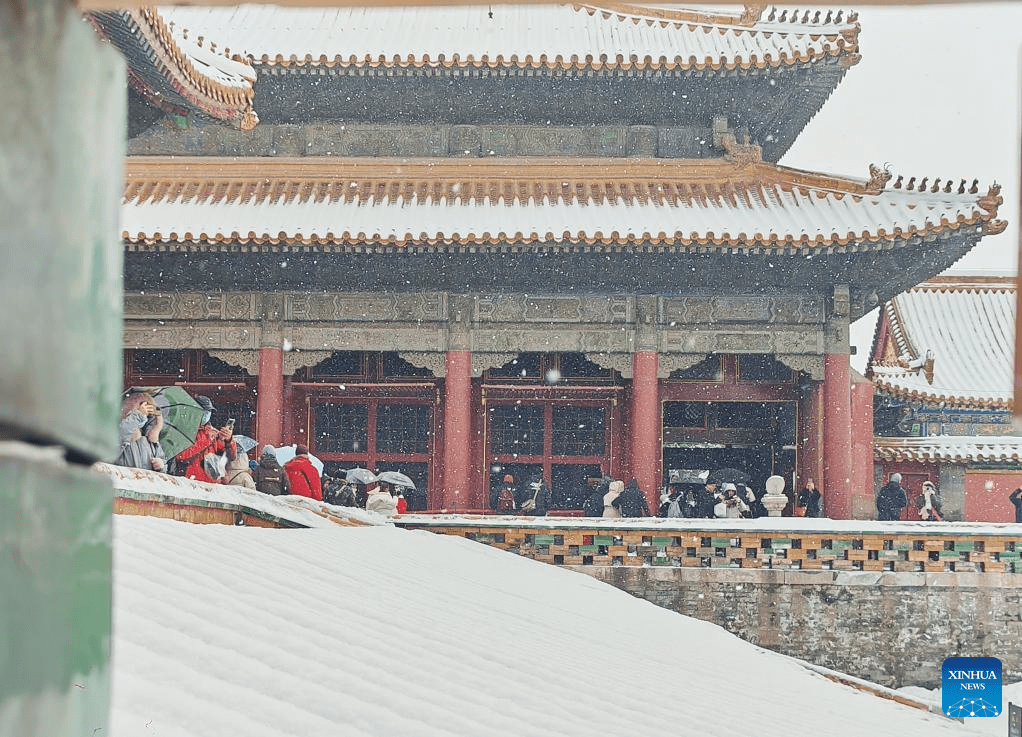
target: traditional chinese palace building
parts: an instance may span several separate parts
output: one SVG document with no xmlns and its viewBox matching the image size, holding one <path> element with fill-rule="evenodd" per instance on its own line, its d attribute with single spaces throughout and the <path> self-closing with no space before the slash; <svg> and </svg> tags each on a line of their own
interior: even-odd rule
<svg viewBox="0 0 1022 737">
<path fill-rule="evenodd" d="M 92 24 L 122 50 L 130 65 L 130 119 L 122 224 L 125 252 L 125 386 L 176 383 L 209 396 L 263 444 L 304 441 L 332 468 L 400 469 L 418 481 L 426 509 L 485 510 L 492 478 L 544 476 L 564 513 L 580 508 L 586 477 L 636 478 L 653 502 L 668 469 L 744 468 L 758 486 L 771 474 L 822 480 L 831 517 L 872 515 L 872 386 L 851 380 L 848 323 L 953 264 L 986 234 L 1002 231 L 998 192 L 970 182 L 897 176 L 863 163 L 861 180 L 796 170 L 777 163 L 860 56 L 855 14 L 748 9 L 738 15 L 605 3 L 597 5 L 309 9 L 261 7 L 140 10 L 93 14 Z"/>
<path fill-rule="evenodd" d="M 981 276 L 942 276 L 931 279 L 887 301 L 881 308 L 867 372 L 875 389 L 875 454 L 877 482 L 897 470 L 911 496 L 920 492 L 923 480 L 932 480 L 941 492 L 946 518 L 982 521 L 1014 521 L 1014 509 L 1006 497 L 1022 484 L 1022 440 L 1013 427 L 1013 374 L 1016 303 L 1015 277 Z M 907 509 L 903 516 L 912 520 L 915 510 Z"/>
</svg>

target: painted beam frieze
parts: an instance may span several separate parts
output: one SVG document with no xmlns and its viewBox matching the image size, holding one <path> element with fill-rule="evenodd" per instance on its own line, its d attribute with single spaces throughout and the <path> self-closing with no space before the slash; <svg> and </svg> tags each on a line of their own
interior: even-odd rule
<svg viewBox="0 0 1022 737">
<path fill-rule="evenodd" d="M 410 321 L 438 322 L 447 319 L 447 295 L 442 293 L 420 293 L 401 294 L 360 293 L 290 294 L 285 296 L 284 316 L 286 320 L 297 321 L 393 322 Z"/>
<path fill-rule="evenodd" d="M 603 297 L 590 296 L 533 295 L 510 294 L 476 297 L 474 301 L 473 320 L 480 323 L 496 322 L 509 323 L 595 323 L 607 324 L 626 323 L 633 321 L 635 312 L 634 299 L 623 295 Z"/>
<path fill-rule="evenodd" d="M 172 325 L 126 323 L 123 333 L 124 348 L 172 349 L 258 349 L 260 345 L 260 332 L 257 324 L 250 327 L 198 324 Z"/>
<path fill-rule="evenodd" d="M 691 297 L 663 298 L 660 303 L 659 321 L 666 324 L 677 323 L 698 324 L 702 325 L 733 322 L 742 323 L 798 324 L 811 323 L 823 323 L 825 319 L 824 299 L 820 298 L 803 297 L 747 296 L 697 296 Z"/>
<path fill-rule="evenodd" d="M 446 332 L 442 329 L 422 329 L 412 326 L 403 327 L 391 326 L 372 329 L 361 327 L 344 327 L 296 325 L 291 328 L 289 339 L 293 348 L 305 351 L 323 350 L 332 351 L 420 351 L 445 352 L 447 348 Z"/>
<path fill-rule="evenodd" d="M 177 319 L 190 320 L 214 319 L 223 320 L 259 320 L 262 306 L 260 295 L 256 293 L 226 293 L 222 292 L 194 293 L 167 292 L 163 293 L 136 293 L 124 294 L 124 314 L 126 319 L 173 320 Z"/>
<path fill-rule="evenodd" d="M 488 353 L 569 351 L 586 353 L 597 352 L 616 352 L 631 353 L 633 343 L 633 331 L 623 330 L 582 330 L 559 327 L 551 329 L 512 329 L 494 330 L 478 329 L 471 332 L 471 351 Z"/>
</svg>

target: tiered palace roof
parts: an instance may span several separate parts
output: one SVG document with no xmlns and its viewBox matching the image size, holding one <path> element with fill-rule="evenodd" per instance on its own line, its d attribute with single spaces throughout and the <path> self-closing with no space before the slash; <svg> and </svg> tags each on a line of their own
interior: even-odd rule
<svg viewBox="0 0 1022 737">
<path fill-rule="evenodd" d="M 956 406 L 1007 409 L 1012 406 L 1016 291 L 1014 279 L 1007 277 L 962 277 L 946 276 L 932 279 L 895 297 L 885 304 L 867 373 L 878 391 L 897 398 Z"/>
</svg>

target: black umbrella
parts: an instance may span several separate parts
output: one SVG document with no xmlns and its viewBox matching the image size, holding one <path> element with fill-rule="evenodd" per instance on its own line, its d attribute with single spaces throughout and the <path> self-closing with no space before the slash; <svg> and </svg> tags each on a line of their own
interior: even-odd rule
<svg viewBox="0 0 1022 737">
<path fill-rule="evenodd" d="M 707 479 L 706 483 L 712 483 L 716 482 L 719 486 L 725 483 L 740 484 L 747 484 L 750 479 L 749 474 L 741 470 L 733 468 L 723 468 L 711 471 Z"/>
</svg>

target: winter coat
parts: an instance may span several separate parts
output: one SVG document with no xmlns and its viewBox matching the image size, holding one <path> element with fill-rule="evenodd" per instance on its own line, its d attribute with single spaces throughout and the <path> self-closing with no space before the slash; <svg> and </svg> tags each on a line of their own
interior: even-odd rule
<svg viewBox="0 0 1022 737">
<path fill-rule="evenodd" d="M 306 455 L 298 455 L 286 462 L 283 468 L 288 478 L 291 494 L 308 497 L 318 501 L 322 501 L 322 491 L 319 473 Z"/>
<path fill-rule="evenodd" d="M 399 495 L 396 499 L 396 506 L 398 514 L 403 514 L 407 513 L 408 507 L 407 500 L 403 495 Z"/>
<path fill-rule="evenodd" d="M 366 510 L 386 516 L 397 515 L 397 499 L 391 495 L 389 491 L 377 488 L 369 493 L 367 497 Z"/>
<path fill-rule="evenodd" d="M 604 508 L 602 514 L 603 518 L 621 518 L 622 514 L 616 503 L 618 499 L 624 490 L 624 484 L 619 481 L 614 481 L 609 485 L 609 489 L 603 497 Z"/>
<path fill-rule="evenodd" d="M 632 479 L 613 503 L 620 513 L 621 517 L 641 517 L 650 515 L 648 503 L 645 497 L 639 489 L 636 479 Z"/>
<path fill-rule="evenodd" d="M 226 453 L 228 461 L 237 457 L 237 447 L 233 438 L 226 443 L 220 438 L 218 430 L 207 423 L 198 429 L 195 441 L 192 445 L 178 453 L 176 457 L 179 467 L 185 465 L 183 476 L 208 483 L 216 483 L 217 480 L 210 477 L 203 466 L 203 461 L 206 455 L 212 453 L 217 454 Z"/>
<path fill-rule="evenodd" d="M 799 493 L 797 500 L 798 505 L 806 509 L 806 517 L 810 517 L 817 518 L 821 516 L 821 502 L 822 496 L 819 490 L 815 488 L 811 490 L 806 486 Z"/>
<path fill-rule="evenodd" d="M 516 514 L 518 509 L 518 493 L 513 484 L 508 482 L 504 482 L 499 485 L 493 487 L 490 494 L 490 508 L 495 512 L 499 514 Z M 500 509 L 500 498 L 503 492 L 510 492 L 510 500 L 511 505 L 510 509 Z"/>
<path fill-rule="evenodd" d="M 916 497 L 916 505 L 919 509 L 919 514 L 922 521 L 943 521 L 940 496 L 934 488 L 924 486 L 922 492 Z"/>
<path fill-rule="evenodd" d="M 883 520 L 890 521 L 899 519 L 902 509 L 908 505 L 907 495 L 904 489 L 897 483 L 893 482 L 889 482 L 881 488 L 876 500 L 876 505 L 878 512 L 878 519 Z"/>
<path fill-rule="evenodd" d="M 668 518 L 684 517 L 684 496 L 681 489 L 673 489 L 669 488 L 667 492 L 660 497 L 661 504 L 658 509 L 657 517 Z"/>
<path fill-rule="evenodd" d="M 150 436 L 159 437 L 151 430 L 154 420 L 136 409 L 129 412 L 120 423 L 119 430 L 120 449 L 115 464 L 122 466 L 152 470 L 166 470 L 166 454 L 160 443 L 151 441 Z"/>
<path fill-rule="evenodd" d="M 704 487 L 691 490 L 688 497 L 688 505 L 689 513 L 687 516 L 695 518 L 711 518 L 715 517 L 715 513 L 714 508 L 718 500 L 710 491 Z"/>
<path fill-rule="evenodd" d="M 584 501 L 582 507 L 584 517 L 603 517 L 604 504 L 603 497 L 607 493 L 609 486 L 609 480 L 603 479 L 595 488 Z"/>
<path fill-rule="evenodd" d="M 714 516 L 718 518 L 740 518 L 750 511 L 748 504 L 737 495 L 729 497 L 719 497 L 714 507 Z"/>
<path fill-rule="evenodd" d="M 290 493 L 288 478 L 278 462 L 275 455 L 271 453 L 262 453 L 258 465 L 253 474 L 253 478 L 258 491 L 270 495 L 286 495 Z"/>
<path fill-rule="evenodd" d="M 229 485 L 235 485 L 254 490 L 256 490 L 256 486 L 249 469 L 249 463 L 247 454 L 243 452 L 239 452 L 236 458 L 228 462 L 226 470 L 226 479 L 225 483 Z"/>
<path fill-rule="evenodd" d="M 1022 488 L 1018 488 L 1009 495 L 1009 500 L 1015 508 L 1015 523 L 1022 523 Z"/>
</svg>

